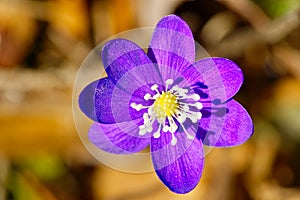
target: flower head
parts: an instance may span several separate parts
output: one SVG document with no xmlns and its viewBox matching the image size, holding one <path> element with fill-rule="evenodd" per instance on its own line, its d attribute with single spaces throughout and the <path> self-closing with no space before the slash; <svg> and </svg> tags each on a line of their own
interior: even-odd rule
<svg viewBox="0 0 300 200">
<path fill-rule="evenodd" d="M 207 58 L 195 62 L 195 46 L 192 34 L 186 23 L 175 15 L 170 15 L 161 19 L 155 29 L 147 53 L 133 42 L 123 39 L 115 39 L 107 42 L 102 51 L 102 58 L 105 69 L 108 76 L 91 83 L 80 93 L 79 104 L 82 111 L 95 122 L 91 127 L 88 134 L 91 142 L 101 149 L 111 153 L 123 154 L 134 153 L 139 151 L 150 145 L 151 156 L 154 168 L 161 181 L 172 191 L 178 193 L 186 193 L 195 188 L 201 177 L 204 164 L 204 158 L 203 145 L 222 147 L 236 146 L 247 141 L 254 131 L 252 121 L 246 110 L 232 98 L 239 89 L 243 81 L 243 75 L 241 69 L 233 62 L 224 58 Z"/>
</svg>

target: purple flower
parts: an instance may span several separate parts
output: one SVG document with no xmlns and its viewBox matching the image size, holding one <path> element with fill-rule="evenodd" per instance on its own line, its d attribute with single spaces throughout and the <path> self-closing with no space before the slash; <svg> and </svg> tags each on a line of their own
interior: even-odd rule
<svg viewBox="0 0 300 200">
<path fill-rule="evenodd" d="M 91 127 L 88 134 L 91 142 L 101 149 L 111 153 L 124 154 L 135 153 L 150 145 L 151 156 L 154 168 L 161 181 L 172 191 L 178 193 L 186 193 L 195 188 L 201 177 L 204 164 L 204 156 L 203 145 L 218 147 L 227 147 L 239 145 L 247 141 L 253 132 L 253 123 L 248 113 L 239 103 L 232 99 L 240 87 L 243 81 L 243 75 L 241 69 L 233 62 L 224 58 L 207 58 L 195 62 L 195 45 L 191 31 L 185 22 L 175 15 L 170 15 L 161 19 L 155 29 L 147 53 L 133 42 L 123 39 L 115 39 L 107 42 L 102 51 L 102 58 L 105 69 L 108 76 L 91 83 L 80 93 L 79 104 L 82 111 L 95 122 Z"/>
</svg>

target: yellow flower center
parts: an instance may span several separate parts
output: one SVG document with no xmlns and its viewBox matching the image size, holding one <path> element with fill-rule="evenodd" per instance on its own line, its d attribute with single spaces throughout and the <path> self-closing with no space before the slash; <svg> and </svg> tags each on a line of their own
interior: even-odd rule
<svg viewBox="0 0 300 200">
<path fill-rule="evenodd" d="M 151 90 L 157 92 L 153 96 L 149 93 L 144 94 L 144 100 L 150 100 L 155 102 L 151 105 L 147 106 L 142 104 L 137 104 L 133 101 L 129 106 L 137 111 L 141 111 L 141 109 L 147 109 L 147 112 L 143 112 L 143 119 L 144 123 L 139 126 L 139 135 L 144 135 L 152 132 L 154 138 L 158 138 L 162 135 L 160 134 L 169 132 L 172 137 L 171 141 L 171 145 L 176 145 L 177 141 L 175 134 L 179 127 L 181 126 L 186 135 L 188 139 L 193 140 L 196 136 L 186 131 L 188 130 L 184 127 L 184 123 L 188 118 L 192 123 L 196 123 L 202 118 L 202 114 L 200 110 L 204 107 L 200 101 L 199 103 L 200 97 L 198 94 L 194 93 L 186 88 L 182 88 L 176 85 L 172 85 L 175 82 L 171 79 L 166 80 L 165 90 L 159 91 L 157 83 L 151 86 Z M 156 130 L 153 130 L 155 121 L 159 122 Z M 171 85 L 173 86 L 169 89 L 170 84 Z"/>
<path fill-rule="evenodd" d="M 154 110 L 157 115 L 158 119 L 159 118 L 171 117 L 177 111 L 178 107 L 177 97 L 173 94 L 169 92 L 167 92 L 162 94 L 155 100 L 154 105 Z"/>
</svg>

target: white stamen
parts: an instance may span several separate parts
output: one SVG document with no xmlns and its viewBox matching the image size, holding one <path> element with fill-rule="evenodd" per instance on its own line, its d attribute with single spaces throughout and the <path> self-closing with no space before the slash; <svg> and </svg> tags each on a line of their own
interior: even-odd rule
<svg viewBox="0 0 300 200">
<path fill-rule="evenodd" d="M 165 83 L 167 84 L 165 85 L 170 85 L 174 82 L 173 79 L 169 79 L 168 80 L 167 79 Z"/>
<path fill-rule="evenodd" d="M 161 93 L 158 91 L 158 86 L 159 85 L 155 84 L 151 86 L 151 90 L 158 92 L 156 93 L 159 94 Z"/>
<path fill-rule="evenodd" d="M 153 134 L 153 137 L 157 139 L 158 138 L 160 137 L 160 130 L 156 132 Z"/>
<path fill-rule="evenodd" d="M 190 96 L 194 99 L 193 100 L 197 101 L 200 100 L 200 96 L 198 94 L 194 94 Z"/>
<path fill-rule="evenodd" d="M 130 106 L 130 108 L 131 106 L 134 110 L 137 104 L 135 103 L 131 103 Z"/>
<path fill-rule="evenodd" d="M 179 123 L 181 123 L 185 122 L 185 121 L 187 117 L 185 113 L 178 112 L 177 115 L 177 119 Z"/>
<path fill-rule="evenodd" d="M 161 125 L 162 125 L 160 122 L 158 130 L 153 134 L 154 139 L 155 138 L 159 138 L 160 137 Z"/>
<path fill-rule="evenodd" d="M 179 103 L 181 107 L 182 106 L 184 108 L 188 107 L 189 110 L 189 106 L 194 106 L 198 109 L 202 109 L 203 108 L 203 104 L 201 102 L 197 102 L 195 103 Z"/>
<path fill-rule="evenodd" d="M 186 112 L 189 112 L 189 108 L 188 104 L 182 104 L 184 105 L 180 105 L 181 109 Z"/>
<path fill-rule="evenodd" d="M 170 128 L 169 126 L 165 125 L 163 128 L 163 132 L 168 132 Z"/>
<path fill-rule="evenodd" d="M 153 98 L 154 99 L 156 99 L 161 95 L 158 93 L 154 95 Z"/>
<path fill-rule="evenodd" d="M 175 133 L 171 133 L 172 135 L 171 143 L 173 146 L 176 145 L 177 141 L 177 139 L 174 134 Z"/>
<path fill-rule="evenodd" d="M 151 98 L 151 94 L 148 93 L 144 95 L 144 99 L 147 100 L 149 100 Z"/>
<path fill-rule="evenodd" d="M 144 106 L 141 104 L 131 103 L 130 106 L 131 107 L 136 110 L 139 111 L 143 108 L 148 108 L 148 106 Z"/>
<path fill-rule="evenodd" d="M 189 117 L 193 123 L 196 123 L 198 118 L 196 118 L 198 117 L 194 115 L 190 115 L 190 117 Z"/>
<path fill-rule="evenodd" d="M 173 79 L 170 79 L 166 80 L 165 84 L 166 82 L 166 86 L 165 90 L 167 93 L 168 89 L 168 86 L 172 84 L 173 84 L 174 80 L 173 82 Z"/>
<path fill-rule="evenodd" d="M 189 140 L 192 140 L 196 137 L 188 133 L 183 123 L 188 119 L 193 123 L 197 123 L 202 117 L 202 113 L 199 111 L 203 108 L 203 104 L 199 101 L 201 97 L 197 94 L 189 92 L 189 90 L 185 88 L 181 88 L 177 85 L 173 85 L 170 90 L 168 87 L 174 83 L 173 79 L 169 79 L 165 81 L 165 90 L 160 92 L 157 84 L 151 85 L 151 90 L 157 92 L 153 96 L 147 92 L 144 96 L 144 100 L 154 100 L 153 104 L 149 106 L 145 106 L 141 104 L 131 103 L 130 107 L 138 111 L 146 107 L 148 111 L 143 114 L 143 124 L 139 126 L 139 135 L 144 135 L 152 132 L 153 134 L 153 138 L 160 138 L 162 133 L 167 134 L 171 134 L 172 138 L 171 143 L 173 146 L 177 144 L 177 139 L 175 136 L 176 131 L 180 128 L 178 127 L 181 126 L 186 135 Z M 154 133 L 153 130 L 153 125 L 156 120 L 159 125 L 157 130 Z M 168 122 L 166 125 L 166 121 Z"/>
<path fill-rule="evenodd" d="M 155 91 L 158 87 L 158 86 L 159 85 L 155 84 L 151 86 L 151 90 Z"/>
<path fill-rule="evenodd" d="M 176 133 L 174 132 L 178 129 L 178 125 L 177 127 L 176 123 L 172 117 L 168 117 L 168 119 L 170 126 L 169 131 L 172 133 Z"/>
<path fill-rule="evenodd" d="M 195 139 L 194 138 L 194 136 L 188 133 L 186 129 L 185 128 L 182 123 L 179 124 L 183 127 L 182 128 L 186 134 L 187 138 L 191 140 Z"/>
<path fill-rule="evenodd" d="M 146 113 L 143 114 L 144 124 L 148 124 L 150 121 L 149 115 Z"/>
<path fill-rule="evenodd" d="M 136 107 L 136 110 L 139 111 L 143 108 L 143 105 L 142 104 L 138 104 Z"/>
<path fill-rule="evenodd" d="M 197 102 L 194 104 L 197 109 L 202 109 L 203 107 L 202 103 L 198 102 Z"/>
</svg>

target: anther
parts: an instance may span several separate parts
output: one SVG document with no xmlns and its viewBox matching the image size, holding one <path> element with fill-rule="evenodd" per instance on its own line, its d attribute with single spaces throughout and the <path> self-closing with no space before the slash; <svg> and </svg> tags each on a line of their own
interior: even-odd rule
<svg viewBox="0 0 300 200">
<path fill-rule="evenodd" d="M 151 94 L 148 93 L 144 95 L 144 99 L 147 100 L 149 100 L 151 98 Z"/>
<path fill-rule="evenodd" d="M 144 135 L 144 134 L 152 132 L 153 138 L 159 138 L 163 132 L 172 135 L 171 144 L 173 146 L 177 144 L 177 139 L 175 136 L 176 131 L 177 131 L 180 125 L 186 134 L 187 139 L 192 140 L 196 137 L 187 132 L 185 128 L 183 123 L 188 119 L 195 123 L 202 118 L 202 114 L 199 110 L 204 107 L 200 101 L 199 103 L 200 97 L 198 94 L 188 94 L 189 90 L 186 88 L 182 88 L 176 85 L 172 85 L 170 89 L 168 87 L 174 83 L 173 79 L 169 79 L 165 81 L 165 90 L 161 91 L 158 90 L 158 84 L 151 85 L 151 90 L 157 92 L 153 96 L 147 92 L 144 96 L 144 100 L 155 100 L 151 106 L 145 106 L 141 104 L 131 103 L 130 106 L 134 109 L 138 111 L 146 107 L 148 111 L 143 114 L 143 125 L 139 125 L 139 135 Z M 153 131 L 153 124 L 156 120 L 159 125 L 157 130 Z M 194 110 L 197 108 L 198 110 Z"/>
<path fill-rule="evenodd" d="M 175 137 L 174 133 L 172 133 L 172 136 L 171 143 L 174 147 L 175 146 L 177 142 L 177 138 Z"/>
<path fill-rule="evenodd" d="M 153 90 L 153 91 L 157 90 L 158 86 L 159 85 L 155 84 L 151 86 L 151 90 Z"/>
<path fill-rule="evenodd" d="M 200 96 L 198 94 L 194 94 L 191 96 L 193 100 L 197 101 L 200 100 Z"/>
<path fill-rule="evenodd" d="M 198 102 L 197 102 L 193 105 L 195 105 L 197 109 L 202 109 L 203 107 L 202 103 Z"/>
<path fill-rule="evenodd" d="M 167 79 L 165 83 L 167 84 L 165 85 L 170 85 L 174 82 L 173 79 L 169 79 L 168 80 Z"/>
</svg>

